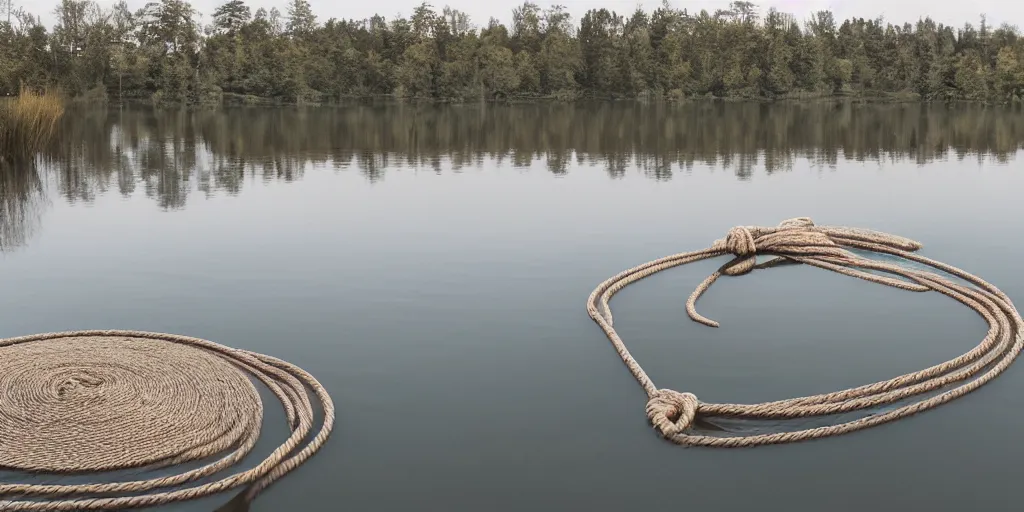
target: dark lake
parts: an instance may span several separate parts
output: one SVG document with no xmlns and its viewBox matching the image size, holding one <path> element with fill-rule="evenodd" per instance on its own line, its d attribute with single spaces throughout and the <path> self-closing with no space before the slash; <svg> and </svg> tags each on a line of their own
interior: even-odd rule
<svg viewBox="0 0 1024 512">
<path fill-rule="evenodd" d="M 276 356 L 302 366 L 327 386 L 338 408 L 337 428 L 324 450 L 255 501 L 254 511 L 535 511 L 719 510 L 723 511 L 1010 510 L 1020 505 L 1019 469 L 1024 460 L 1024 361 L 965 398 L 911 418 L 845 436 L 803 443 L 739 450 L 682 448 L 662 440 L 646 422 L 644 395 L 584 306 L 595 285 L 626 268 L 669 254 L 706 247 L 734 225 L 774 225 L 786 218 L 810 215 L 817 223 L 871 228 L 920 240 L 925 255 L 972 271 L 1024 302 L 1024 171 L 1024 110 L 976 106 L 870 105 L 846 103 L 658 105 L 603 103 L 574 105 L 470 106 L 365 105 L 349 107 L 159 111 L 144 108 L 72 109 L 66 114 L 61 141 L 31 164 L 0 172 L 0 337 L 79 329 L 133 329 L 179 333 Z M 914 294 L 806 267 L 786 267 L 720 280 L 697 306 L 723 326 L 713 330 L 690 321 L 683 310 L 687 296 L 723 259 L 677 268 L 628 288 L 613 300 L 617 330 L 657 384 L 717 402 L 757 402 L 826 392 L 881 380 L 942 362 L 974 347 L 987 332 L 979 315 L 938 293 Z M 268 451 L 286 436 L 283 415 L 271 401 L 262 446 Z M 160 509 L 210 512 L 229 495 Z"/>
</svg>

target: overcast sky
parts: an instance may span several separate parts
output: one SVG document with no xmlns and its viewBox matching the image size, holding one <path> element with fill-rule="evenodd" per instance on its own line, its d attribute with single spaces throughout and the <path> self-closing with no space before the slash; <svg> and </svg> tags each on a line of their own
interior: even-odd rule
<svg viewBox="0 0 1024 512">
<path fill-rule="evenodd" d="M 1018 0 L 767 0 L 757 3 L 762 13 L 770 7 L 795 14 L 798 19 L 804 19 L 815 10 L 831 9 L 839 20 L 854 17 L 874 18 L 880 15 L 895 23 L 912 22 L 928 15 L 940 22 L 960 26 L 967 22 L 977 25 L 981 14 L 986 14 L 991 25 L 1005 23 L 1024 26 L 1024 1 Z M 321 21 L 334 17 L 344 19 L 365 19 L 377 13 L 391 19 L 397 14 L 408 15 L 420 0 L 308 0 Z M 523 0 L 434 0 L 430 2 L 438 10 L 446 5 L 468 13 L 476 26 L 484 26 L 490 17 L 495 17 L 505 23 L 509 23 L 512 9 Z M 604 7 L 621 13 L 631 13 L 638 5 L 649 11 L 661 6 L 661 0 L 562 0 L 554 2 L 541 0 L 534 2 L 543 7 L 556 3 L 566 6 L 576 22 L 588 9 Z M 59 0 L 14 0 L 15 5 L 19 4 L 41 16 L 47 25 L 53 24 L 52 10 Z M 710 12 L 728 5 L 728 0 L 669 0 L 672 6 L 695 12 L 706 9 Z M 226 0 L 192 0 L 192 4 L 204 15 L 203 22 L 208 23 L 209 15 L 215 7 Z M 283 11 L 288 0 L 246 0 L 254 10 L 260 7 L 277 7 Z M 148 0 L 127 0 L 133 11 L 145 5 Z M 111 5 L 113 0 L 98 0 L 101 5 Z"/>
</svg>

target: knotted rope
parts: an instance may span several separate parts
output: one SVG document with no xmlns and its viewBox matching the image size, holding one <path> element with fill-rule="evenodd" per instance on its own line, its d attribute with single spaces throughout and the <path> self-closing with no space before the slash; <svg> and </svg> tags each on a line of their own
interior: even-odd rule
<svg viewBox="0 0 1024 512">
<path fill-rule="evenodd" d="M 868 230 L 840 227 L 815 226 L 808 217 L 786 220 L 776 227 L 735 227 L 706 249 L 669 256 L 628 269 L 598 285 L 587 301 L 588 314 L 600 325 L 630 371 L 648 394 L 647 417 L 663 437 L 682 445 L 740 447 L 791 442 L 843 434 L 899 419 L 940 405 L 977 389 L 1004 371 L 1024 348 L 1024 321 L 1008 297 L 996 287 L 967 272 L 913 253 L 922 245 L 906 238 Z M 832 393 L 756 404 L 724 404 L 700 402 L 693 394 L 658 388 L 631 355 L 614 328 L 609 302 L 614 294 L 632 283 L 666 269 L 727 254 L 736 256 L 700 284 L 686 302 L 687 314 L 695 321 L 715 328 L 720 324 L 696 313 L 695 303 L 721 275 L 737 276 L 788 261 L 806 264 L 909 291 L 936 291 L 957 300 L 980 314 L 989 323 L 989 331 L 979 345 L 961 356 L 926 369 L 879 382 Z M 712 436 L 693 432 L 695 418 L 727 417 L 743 419 L 785 419 L 819 417 L 870 409 L 941 390 L 938 394 L 883 412 L 878 412 L 848 422 L 796 431 L 754 435 Z M 931 272 L 859 257 L 848 248 L 890 255 L 931 267 L 966 281 L 971 287 Z M 778 256 L 760 265 L 755 262 L 758 254 Z M 900 276 L 879 275 L 870 271 Z"/>
<path fill-rule="evenodd" d="M 131 469 L 139 471 L 201 461 L 202 465 L 174 475 L 108 483 L 56 485 L 0 483 L 0 511 L 70 511 L 136 509 L 198 498 L 246 486 L 234 499 L 218 510 L 245 511 L 260 492 L 313 456 L 327 440 L 334 424 L 334 406 L 324 387 L 311 375 L 296 366 L 273 357 L 184 336 L 133 331 L 84 331 L 41 334 L 0 340 L 0 468 L 22 471 L 67 474 Z M 254 468 L 221 479 L 196 483 L 241 461 L 251 451 L 259 437 L 263 415 L 263 403 L 249 375 L 264 383 L 283 403 L 291 436 Z M 314 412 L 307 386 L 322 405 L 324 418 L 317 434 L 307 440 L 314 427 Z"/>
</svg>

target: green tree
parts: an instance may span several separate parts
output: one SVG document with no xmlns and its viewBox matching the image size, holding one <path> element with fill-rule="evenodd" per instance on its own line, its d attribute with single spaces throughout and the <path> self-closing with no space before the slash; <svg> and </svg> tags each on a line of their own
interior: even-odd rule
<svg viewBox="0 0 1024 512">
<path fill-rule="evenodd" d="M 401 87 L 401 95 L 417 98 L 424 98 L 431 97 L 434 92 L 435 75 L 441 63 L 434 44 L 430 42 L 420 42 L 409 47 L 405 52 L 401 62 L 396 71 L 397 84 Z"/>
<path fill-rule="evenodd" d="M 237 34 L 239 30 L 251 21 L 251 10 L 243 0 L 231 0 L 216 8 L 213 13 L 213 23 L 216 30 L 220 33 L 233 36 Z"/>
<path fill-rule="evenodd" d="M 536 58 L 527 51 L 522 51 L 515 55 L 515 69 L 516 79 L 518 86 L 517 92 L 530 96 L 538 94 L 541 89 L 541 76 L 536 62 Z"/>
<path fill-rule="evenodd" d="M 489 95 L 493 96 L 497 95 L 508 96 L 518 88 L 520 83 L 520 77 L 518 73 L 515 58 L 512 52 L 509 48 L 487 45 L 482 51 L 481 60 L 482 82 Z"/>
<path fill-rule="evenodd" d="M 972 49 L 958 58 L 955 68 L 955 85 L 960 99 L 973 100 L 984 100 L 989 96 L 987 74 L 981 55 L 977 49 Z"/>
<path fill-rule="evenodd" d="M 302 37 L 310 35 L 316 30 L 317 24 L 316 17 L 310 5 L 307 0 L 292 0 L 288 7 L 287 11 L 288 15 L 287 30 L 292 36 Z"/>
<path fill-rule="evenodd" d="M 795 84 L 793 69 L 794 48 L 790 41 L 791 29 L 795 24 L 792 18 L 786 16 L 773 9 L 768 14 L 765 19 L 764 58 L 761 64 L 761 90 L 770 95 L 775 96 L 786 94 L 791 91 Z"/>
</svg>

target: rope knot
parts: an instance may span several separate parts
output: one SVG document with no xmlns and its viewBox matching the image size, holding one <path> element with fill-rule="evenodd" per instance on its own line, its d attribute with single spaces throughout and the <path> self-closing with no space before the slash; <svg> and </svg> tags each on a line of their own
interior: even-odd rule
<svg viewBox="0 0 1024 512">
<path fill-rule="evenodd" d="M 757 250 L 755 242 L 755 237 L 747 227 L 739 226 L 730 229 L 724 241 L 725 250 L 739 257 L 747 257 L 754 256 Z"/>
<path fill-rule="evenodd" d="M 699 406 L 699 401 L 693 393 L 683 393 L 669 389 L 661 389 L 649 399 L 646 408 L 646 414 L 653 425 L 664 437 L 669 438 L 688 429 L 695 419 Z"/>
<path fill-rule="evenodd" d="M 835 246 L 829 235 L 816 228 L 814 222 L 808 217 L 798 217 L 782 221 L 776 228 L 737 226 L 730 229 L 726 237 L 715 241 L 711 249 L 727 252 L 737 256 L 734 260 L 723 266 L 720 270 L 723 274 L 733 276 L 743 275 L 757 268 L 756 258 L 758 254 L 777 254 L 793 253 L 805 255 L 812 253 L 808 248 L 827 248 L 830 252 Z M 819 252 L 824 249 L 814 249 Z"/>
<path fill-rule="evenodd" d="M 734 254 L 736 259 L 723 267 L 722 272 L 728 275 L 740 275 L 750 272 L 756 265 L 757 244 L 755 235 L 749 227 L 737 226 L 730 229 L 725 238 L 716 240 L 712 247 Z"/>
</svg>

